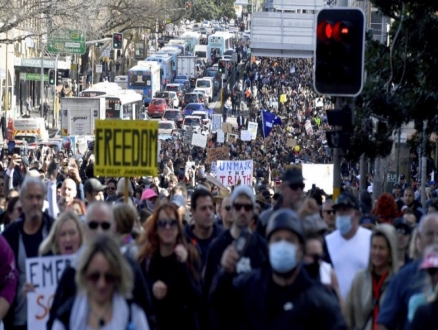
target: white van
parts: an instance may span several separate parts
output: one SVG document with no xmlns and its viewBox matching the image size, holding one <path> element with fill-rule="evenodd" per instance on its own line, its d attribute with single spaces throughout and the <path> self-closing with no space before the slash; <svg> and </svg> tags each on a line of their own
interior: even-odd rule
<svg viewBox="0 0 438 330">
<path fill-rule="evenodd" d="M 195 89 L 198 89 L 205 90 L 205 93 L 209 100 L 209 102 L 211 102 L 213 98 L 214 87 L 213 84 L 213 80 L 209 78 L 201 78 L 196 80 L 196 84 Z"/>
</svg>

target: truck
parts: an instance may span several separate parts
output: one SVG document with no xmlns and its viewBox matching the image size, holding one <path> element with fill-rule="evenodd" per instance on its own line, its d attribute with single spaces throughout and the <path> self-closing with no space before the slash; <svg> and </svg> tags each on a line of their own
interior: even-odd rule
<svg viewBox="0 0 438 330">
<path fill-rule="evenodd" d="M 60 118 L 61 118 L 61 136 L 78 135 L 76 136 L 94 135 L 95 125 L 95 119 L 105 119 L 105 112 L 106 108 L 105 103 L 105 97 L 74 98 L 65 98 L 61 98 Z"/>
<path fill-rule="evenodd" d="M 177 75 L 187 75 L 189 78 L 189 82 L 190 80 L 191 87 L 194 87 L 197 79 L 202 77 L 203 75 L 203 68 L 198 64 L 197 63 L 198 57 L 194 56 L 178 56 Z"/>
<path fill-rule="evenodd" d="M 8 118 L 7 127 L 7 139 L 13 141 L 16 135 L 39 135 L 43 140 L 47 140 L 49 137 L 49 135 L 44 118 L 24 118 L 20 119 Z"/>
</svg>

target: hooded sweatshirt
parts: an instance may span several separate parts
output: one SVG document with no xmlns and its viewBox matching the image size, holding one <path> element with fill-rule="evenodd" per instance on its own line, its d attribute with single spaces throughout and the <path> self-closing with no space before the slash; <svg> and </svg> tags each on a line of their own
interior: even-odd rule
<svg viewBox="0 0 438 330">
<path fill-rule="evenodd" d="M 373 269 L 371 258 L 367 269 L 358 272 L 355 277 L 352 285 L 345 302 L 345 319 L 349 329 L 356 329 L 373 330 L 374 311 L 373 302 Z M 391 267 L 387 275 L 384 279 L 380 289 L 380 297 L 377 305 L 383 306 L 386 292 L 386 287 L 391 279 L 397 272 L 399 267 L 398 263 L 397 239 L 395 228 L 391 225 L 387 224 L 380 224 L 375 228 L 371 237 L 371 242 L 377 233 L 384 235 L 389 243 L 390 251 Z"/>
</svg>

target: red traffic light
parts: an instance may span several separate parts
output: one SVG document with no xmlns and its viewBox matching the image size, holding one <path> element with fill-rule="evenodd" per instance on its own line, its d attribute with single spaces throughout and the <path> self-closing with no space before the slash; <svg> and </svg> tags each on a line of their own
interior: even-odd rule
<svg viewBox="0 0 438 330">
<path fill-rule="evenodd" d="M 350 33 L 349 22 L 340 21 L 333 23 L 329 21 L 323 21 L 318 24 L 317 29 L 317 37 L 319 40 L 326 41 L 332 39 L 339 41 L 345 41 L 349 37 Z"/>
<path fill-rule="evenodd" d="M 326 40 L 331 39 L 333 31 L 331 23 L 327 21 L 323 21 L 319 23 L 317 27 L 317 38 L 321 40 Z"/>
</svg>

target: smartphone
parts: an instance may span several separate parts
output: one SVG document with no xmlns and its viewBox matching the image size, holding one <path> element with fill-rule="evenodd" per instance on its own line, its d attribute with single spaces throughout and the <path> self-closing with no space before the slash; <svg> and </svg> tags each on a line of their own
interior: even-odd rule
<svg viewBox="0 0 438 330">
<path fill-rule="evenodd" d="M 237 240 L 235 245 L 236 247 L 236 249 L 239 255 L 239 257 L 242 257 L 244 254 L 249 245 L 250 240 L 252 235 L 248 229 L 242 229 L 240 234 Z"/>
<path fill-rule="evenodd" d="M 8 141 L 8 155 L 12 155 L 14 154 L 15 146 L 15 141 Z"/>
</svg>

